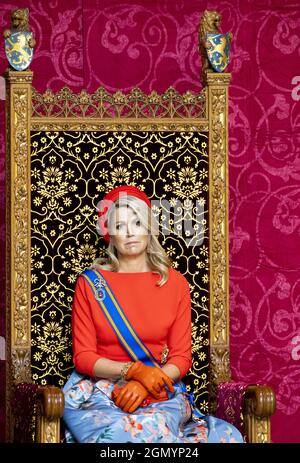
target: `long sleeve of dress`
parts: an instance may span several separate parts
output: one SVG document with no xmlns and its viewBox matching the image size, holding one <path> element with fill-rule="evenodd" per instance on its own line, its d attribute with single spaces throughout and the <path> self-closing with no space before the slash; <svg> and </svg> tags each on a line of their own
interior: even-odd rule
<svg viewBox="0 0 300 463">
<path fill-rule="evenodd" d="M 96 330 L 91 311 L 91 307 L 86 290 L 85 282 L 83 277 L 79 277 L 76 284 L 74 297 L 73 301 L 72 318 L 73 348 L 73 360 L 75 368 L 78 372 L 92 376 L 94 376 L 93 368 L 96 361 L 101 358 L 97 352 L 97 341 Z"/>
<path fill-rule="evenodd" d="M 184 280 L 183 289 L 183 293 L 180 301 L 176 318 L 171 327 L 169 333 L 168 338 L 169 356 L 167 364 L 174 364 L 180 369 L 180 379 L 182 379 L 188 372 L 192 364 L 191 339 L 192 341 L 191 324 L 191 303 L 190 290 L 188 282 L 185 278 Z"/>
</svg>

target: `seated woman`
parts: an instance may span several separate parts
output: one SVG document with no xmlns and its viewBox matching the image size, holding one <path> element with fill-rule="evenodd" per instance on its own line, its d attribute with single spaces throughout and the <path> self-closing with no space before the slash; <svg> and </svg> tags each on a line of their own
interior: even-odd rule
<svg viewBox="0 0 300 463">
<path fill-rule="evenodd" d="M 171 262 L 157 239 L 158 225 L 151 209 L 151 202 L 144 192 L 133 186 L 120 186 L 108 193 L 100 203 L 97 229 L 108 243 L 108 259 L 96 259 L 91 268 L 84 271 L 77 280 L 74 297 L 72 317 L 73 348 L 75 369 L 64 387 L 65 401 L 64 418 L 67 442 L 131 443 L 183 443 L 218 442 L 243 442 L 243 438 L 237 429 L 230 424 L 214 417 L 203 414 L 194 406 L 182 380 L 192 365 L 191 342 L 191 304 L 189 284 L 186 278 L 171 266 Z"/>
</svg>

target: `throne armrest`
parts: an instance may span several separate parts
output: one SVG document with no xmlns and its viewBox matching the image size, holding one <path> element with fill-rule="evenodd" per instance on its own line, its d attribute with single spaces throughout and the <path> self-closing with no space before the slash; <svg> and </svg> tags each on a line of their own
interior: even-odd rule
<svg viewBox="0 0 300 463">
<path fill-rule="evenodd" d="M 258 443 L 266 443 L 271 442 L 270 421 L 270 417 L 274 414 L 276 407 L 276 399 L 275 394 L 272 388 L 266 385 L 248 385 L 245 392 L 243 411 L 244 421 L 244 425 L 248 438 L 249 442 Z"/>
<path fill-rule="evenodd" d="M 271 387 L 264 385 L 250 385 L 243 382 L 239 382 L 229 381 L 231 382 L 220 383 L 217 387 L 217 409 L 216 416 L 229 422 L 238 428 L 245 437 L 248 443 L 265 443 L 270 442 L 270 417 L 275 412 L 276 402 L 274 391 Z"/>
<path fill-rule="evenodd" d="M 39 386 L 37 390 L 37 424 L 36 441 L 40 443 L 58 443 L 61 441 L 60 430 L 60 420 L 63 415 L 64 409 L 64 395 L 61 389 L 54 386 Z"/>
</svg>

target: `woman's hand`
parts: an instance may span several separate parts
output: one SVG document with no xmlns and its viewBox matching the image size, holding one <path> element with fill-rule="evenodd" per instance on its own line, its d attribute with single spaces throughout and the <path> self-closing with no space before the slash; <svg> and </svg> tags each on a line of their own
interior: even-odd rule
<svg viewBox="0 0 300 463">
<path fill-rule="evenodd" d="M 171 392 L 175 392 L 172 383 L 173 383 L 172 379 L 159 368 L 145 365 L 141 361 L 137 361 L 131 366 L 126 375 L 126 381 L 135 380 L 140 382 L 147 390 L 151 394 L 156 398 L 159 398 L 161 390 L 166 386 Z"/>
<path fill-rule="evenodd" d="M 140 405 L 148 395 L 148 391 L 140 382 L 132 380 L 127 383 L 120 389 L 113 390 L 112 395 L 112 399 L 118 407 L 122 409 L 125 413 L 133 413 Z"/>
</svg>

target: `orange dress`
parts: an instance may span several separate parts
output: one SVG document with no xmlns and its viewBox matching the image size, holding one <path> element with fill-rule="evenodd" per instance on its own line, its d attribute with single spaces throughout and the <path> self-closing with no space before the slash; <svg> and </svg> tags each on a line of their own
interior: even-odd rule
<svg viewBox="0 0 300 463">
<path fill-rule="evenodd" d="M 189 284 L 186 278 L 178 271 L 170 267 L 168 281 L 161 287 L 154 284 L 161 276 L 154 272 L 119 273 L 101 269 L 99 270 L 106 280 L 117 300 L 139 337 L 151 352 L 157 361 L 161 362 L 161 358 L 165 345 L 169 350 L 167 364 L 175 364 L 180 371 L 180 379 L 186 375 L 192 364 L 191 343 L 191 304 Z M 81 373 L 94 376 L 93 368 L 97 360 L 101 358 L 122 362 L 127 362 L 132 360 L 118 339 L 97 302 L 88 283 L 83 276 L 79 276 L 76 285 L 73 303 L 72 320 L 73 350 L 73 359 L 76 370 Z"/>
</svg>

